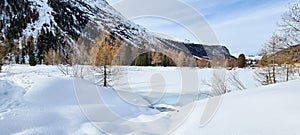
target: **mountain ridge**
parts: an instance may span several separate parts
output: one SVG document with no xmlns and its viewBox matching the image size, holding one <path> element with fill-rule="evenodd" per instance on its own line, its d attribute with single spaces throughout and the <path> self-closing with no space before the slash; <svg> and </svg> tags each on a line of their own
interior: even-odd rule
<svg viewBox="0 0 300 135">
<path fill-rule="evenodd" d="M 40 57 L 51 48 L 55 50 L 59 48 L 72 48 L 73 44 L 79 40 L 84 39 L 91 43 L 94 41 L 96 35 L 100 33 L 104 31 L 115 37 L 122 39 L 122 41 L 139 48 L 145 48 L 147 44 L 153 51 L 157 48 L 162 48 L 166 50 L 170 48 L 177 50 L 178 52 L 182 51 L 189 55 L 194 55 L 199 57 L 206 56 L 212 58 L 224 59 L 231 54 L 225 46 L 210 46 L 198 44 L 189 44 L 162 38 L 153 34 L 145 28 L 130 21 L 123 16 L 104 0 L 89 0 L 85 1 L 79 0 L 28 0 L 12 1 L 4 0 L 0 5 L 1 9 L 0 24 L 1 35 L 12 42 L 18 41 L 18 43 L 12 43 L 17 44 L 22 48 L 23 47 L 22 43 L 24 39 L 28 42 L 27 38 L 32 36 L 34 40 L 34 44 L 44 52 L 38 51 Z M 62 53 L 66 58 L 68 54 L 68 49 L 63 49 Z M 93 34 L 95 31 L 97 34 Z"/>
</svg>

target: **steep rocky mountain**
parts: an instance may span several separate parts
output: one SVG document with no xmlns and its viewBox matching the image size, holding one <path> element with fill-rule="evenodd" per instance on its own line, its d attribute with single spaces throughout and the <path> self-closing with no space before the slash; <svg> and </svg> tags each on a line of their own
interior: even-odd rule
<svg viewBox="0 0 300 135">
<path fill-rule="evenodd" d="M 187 51 L 192 55 L 199 57 L 206 57 L 218 59 L 221 60 L 226 58 L 224 57 L 231 57 L 231 55 L 229 51 L 225 46 L 215 45 L 205 45 L 201 44 L 187 43 L 175 41 L 170 40 L 166 39 L 161 39 L 163 43 L 164 41 L 166 45 L 167 44 L 170 44 L 174 46 L 178 49 Z"/>
<path fill-rule="evenodd" d="M 93 42 L 96 37 L 100 34 L 107 33 L 104 35 L 109 35 L 109 39 L 113 46 L 113 40 L 120 39 L 123 43 L 140 48 L 149 48 L 153 50 L 160 48 L 166 50 L 170 48 L 174 49 L 178 51 L 189 52 L 193 55 L 200 57 L 204 56 L 222 59 L 230 55 L 228 49 L 222 46 L 210 46 L 195 44 L 188 44 L 161 38 L 154 35 L 143 27 L 128 20 L 124 17 L 104 0 L 16 0 L 2 0 L 0 3 L 0 33 L 2 41 L 8 43 L 12 49 L 20 47 L 29 46 L 28 44 L 34 44 L 37 57 L 42 57 L 51 48 L 55 50 L 62 49 L 61 54 L 67 58 L 69 48 L 74 47 L 74 43 L 80 41 L 89 44 Z"/>
</svg>

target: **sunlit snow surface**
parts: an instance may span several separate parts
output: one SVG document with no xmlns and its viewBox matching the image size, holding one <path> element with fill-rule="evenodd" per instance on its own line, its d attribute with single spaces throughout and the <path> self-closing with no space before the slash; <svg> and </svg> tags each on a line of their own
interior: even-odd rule
<svg viewBox="0 0 300 135">
<path fill-rule="evenodd" d="M 199 125 L 202 114 L 206 105 L 207 99 L 197 100 L 187 100 L 183 103 L 176 103 L 176 95 L 181 95 L 191 96 L 189 91 L 182 93 L 177 91 L 181 80 L 177 78 L 179 68 L 132 67 L 128 67 L 129 82 L 133 88 L 129 91 L 123 90 L 119 92 L 115 90 L 99 87 L 99 93 L 105 102 L 104 105 L 119 115 L 119 118 L 124 120 L 104 121 L 99 124 L 106 129 L 103 131 L 95 127 L 95 123 L 91 123 L 91 120 L 87 118 L 78 101 L 78 97 L 74 89 L 74 81 L 70 76 L 65 76 L 58 70 L 56 66 L 38 66 L 34 67 L 15 65 L 4 67 L 4 73 L 0 73 L 0 134 L 34 135 L 37 134 L 73 134 L 77 135 L 92 134 L 104 134 L 104 132 L 115 134 L 158 134 L 173 125 L 177 126 L 170 134 L 186 134 L 205 135 L 226 134 L 230 135 L 235 134 L 251 135 L 256 134 L 270 134 L 274 135 L 291 134 L 299 134 L 300 116 L 300 94 L 299 87 L 300 81 L 296 80 L 285 83 L 279 83 L 275 85 L 261 86 L 254 80 L 254 69 L 238 69 L 241 81 L 247 86 L 247 90 L 242 91 L 231 89 L 235 92 L 223 96 L 222 102 L 213 118 L 208 124 L 203 127 Z M 157 95 L 162 96 L 159 92 L 148 94 L 151 89 L 151 75 L 160 74 L 165 80 L 165 97 L 154 97 Z M 202 83 L 203 79 L 210 79 L 214 70 L 212 69 L 196 69 L 199 79 L 200 91 L 208 91 L 211 89 Z M 178 119 L 177 115 L 187 110 L 195 104 L 195 107 L 182 123 L 178 124 Z M 162 112 L 151 108 L 151 102 L 157 103 L 156 107 L 167 107 L 172 108 L 176 111 Z M 110 114 L 103 112 L 94 112 L 98 116 L 109 119 Z M 156 119 L 161 119 L 155 126 L 147 127 L 147 123 Z M 143 104 L 145 106 L 136 106 L 126 101 L 132 101 Z M 128 121 L 140 123 L 138 125 L 131 125 Z"/>
</svg>

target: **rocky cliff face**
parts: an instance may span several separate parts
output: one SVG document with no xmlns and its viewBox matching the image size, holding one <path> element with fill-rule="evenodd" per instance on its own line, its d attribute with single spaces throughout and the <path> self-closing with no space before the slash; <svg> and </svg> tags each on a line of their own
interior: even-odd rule
<svg viewBox="0 0 300 135">
<path fill-rule="evenodd" d="M 227 58 L 228 57 L 232 57 L 230 54 L 229 50 L 224 46 L 218 45 L 208 45 L 189 43 L 179 42 L 166 39 L 160 39 L 165 42 L 167 42 L 164 44 L 170 44 L 171 46 L 172 47 L 179 50 L 182 50 L 189 53 L 191 55 L 198 57 L 204 57 L 212 59 L 223 60 Z"/>
</svg>

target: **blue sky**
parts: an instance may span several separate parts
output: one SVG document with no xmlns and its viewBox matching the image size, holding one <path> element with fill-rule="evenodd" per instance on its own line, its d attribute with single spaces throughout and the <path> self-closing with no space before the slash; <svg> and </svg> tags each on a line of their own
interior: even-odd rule
<svg viewBox="0 0 300 135">
<path fill-rule="evenodd" d="M 215 33 L 219 41 L 219 42 L 213 44 L 219 44 L 224 45 L 228 47 L 231 53 L 237 53 L 255 54 L 259 53 L 263 44 L 268 40 L 271 35 L 277 28 L 277 22 L 279 22 L 283 13 L 288 10 L 288 5 L 291 3 L 300 2 L 295 0 L 223 0 L 180 0 L 184 3 L 190 6 L 198 11 L 206 20 Z M 193 42 L 198 42 L 190 32 L 183 27 L 175 23 L 165 19 L 150 17 L 134 19 L 133 21 L 138 24 L 142 25 L 151 31 L 164 34 L 173 37 L 178 40 L 183 40 L 187 39 Z M 108 0 L 109 3 L 113 4 L 121 0 Z M 181 12 L 179 8 L 179 10 L 173 12 Z"/>
</svg>

